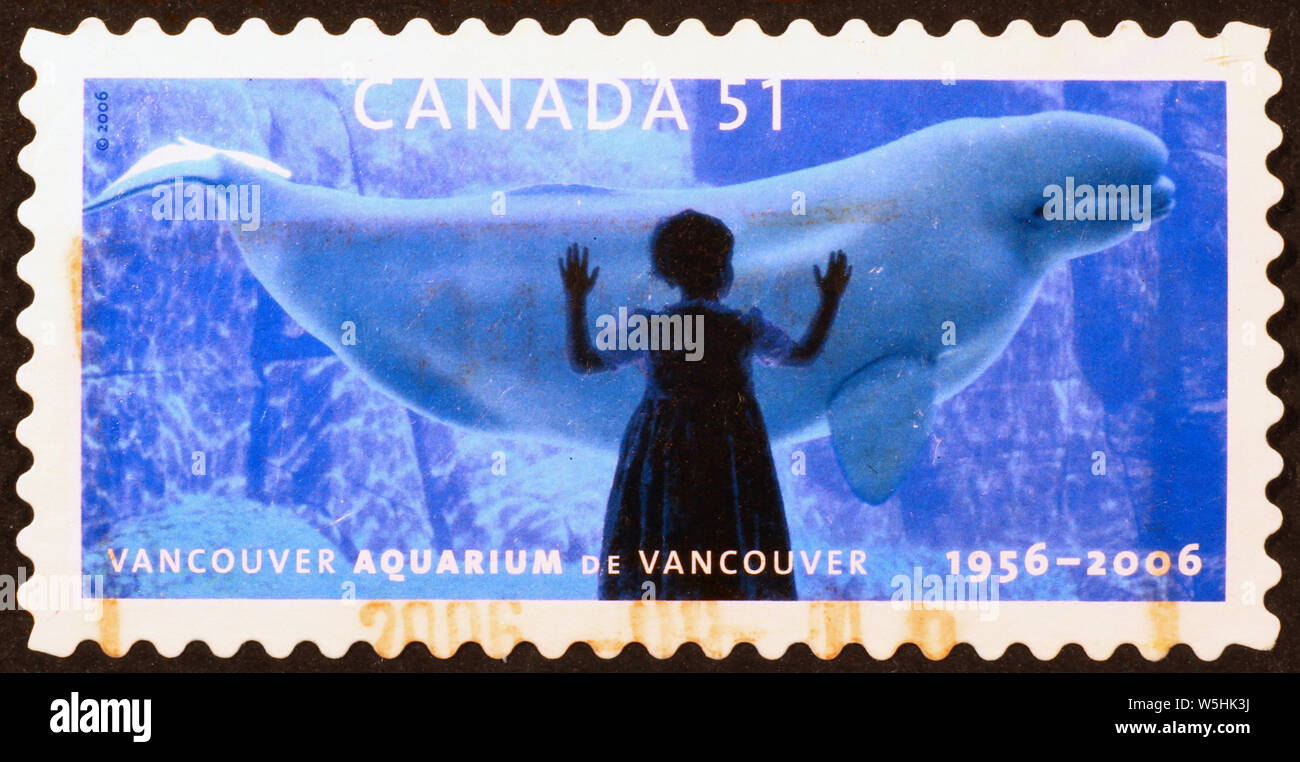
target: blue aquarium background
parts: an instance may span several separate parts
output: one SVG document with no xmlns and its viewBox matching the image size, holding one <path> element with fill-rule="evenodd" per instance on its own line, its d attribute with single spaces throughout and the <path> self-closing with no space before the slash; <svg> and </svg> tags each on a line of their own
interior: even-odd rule
<svg viewBox="0 0 1300 762">
<path fill-rule="evenodd" d="M 1104 253 L 1071 261 L 1048 276 L 1034 308 L 1005 352 L 978 380 L 939 408 L 929 447 L 897 493 L 881 506 L 864 505 L 847 489 L 827 439 L 773 444 L 794 549 L 865 549 L 868 575 L 798 575 L 799 596 L 808 599 L 889 599 L 895 574 L 946 574 L 950 550 L 1018 551 L 1046 541 L 1050 556 L 1167 550 L 1198 542 L 1204 566 L 1199 575 L 1085 576 L 1083 569 L 1056 568 L 1000 586 L 1002 600 L 1223 600 L 1224 594 L 1226 383 L 1226 256 L 1225 97 L 1221 82 L 786 81 L 783 85 L 782 131 L 770 130 L 769 95 L 756 79 L 732 91 L 750 104 L 746 125 L 729 133 L 710 128 L 735 114 L 720 104 L 717 81 L 676 83 L 691 129 L 639 129 L 636 108 L 625 127 L 604 132 L 565 131 L 546 120 L 535 130 L 401 128 L 419 83 L 405 80 L 369 91 L 371 116 L 396 119 L 396 130 L 366 130 L 352 115 L 355 80 L 88 80 L 86 125 L 98 116 L 96 93 L 108 93 L 109 132 L 85 131 L 84 197 L 91 198 L 148 152 L 179 137 L 271 158 L 301 182 L 390 197 L 431 197 L 547 182 L 659 188 L 738 183 L 844 158 L 947 119 L 1069 109 L 1126 119 L 1154 132 L 1168 145 L 1178 206 L 1167 220 Z M 82 521 L 84 569 L 107 575 L 106 594 L 113 597 L 335 598 L 346 594 L 382 598 L 594 598 L 597 578 L 578 573 L 580 556 L 596 555 L 616 454 L 466 432 L 414 414 L 369 386 L 293 322 L 249 273 L 230 235 L 218 223 L 154 221 L 148 194 L 84 217 L 82 292 Z M 125 573 L 112 573 L 107 549 L 159 548 L 332 548 L 338 554 L 337 575 Z M 351 560 L 362 549 L 560 549 L 565 573 L 548 576 L 351 575 Z M 464 82 L 439 81 L 454 126 L 464 125 Z M 531 104 L 538 83 L 515 80 L 516 112 Z M 569 104 L 585 104 L 585 83 L 559 83 Z M 646 104 L 653 86 L 630 81 L 636 103 Z M 806 458 L 806 474 L 791 472 L 798 452 Z"/>
</svg>

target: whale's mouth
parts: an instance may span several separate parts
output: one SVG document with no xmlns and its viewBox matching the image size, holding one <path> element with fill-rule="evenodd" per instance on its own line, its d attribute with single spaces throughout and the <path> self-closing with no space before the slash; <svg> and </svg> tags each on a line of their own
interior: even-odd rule
<svg viewBox="0 0 1300 762">
<path fill-rule="evenodd" d="M 1153 221 L 1164 219 L 1172 212 L 1176 205 L 1174 197 L 1176 187 L 1172 180 L 1162 174 L 1153 185 L 1150 207 L 1150 216 Z"/>
</svg>

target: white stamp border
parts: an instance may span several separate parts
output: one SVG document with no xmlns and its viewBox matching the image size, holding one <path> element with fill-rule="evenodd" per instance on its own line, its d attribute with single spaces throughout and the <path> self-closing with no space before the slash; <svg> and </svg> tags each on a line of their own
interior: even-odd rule
<svg viewBox="0 0 1300 762">
<path fill-rule="evenodd" d="M 68 36 L 31 29 L 20 54 L 37 72 L 36 85 L 20 99 L 20 110 L 36 127 L 35 138 L 19 154 L 19 166 L 35 179 L 35 193 L 20 206 L 17 217 L 35 236 L 34 248 L 18 262 L 18 273 L 34 289 L 34 301 L 16 320 L 35 351 L 17 373 L 18 385 L 33 398 L 33 412 L 17 425 L 17 438 L 33 453 L 33 467 L 18 480 L 18 494 L 33 506 L 34 521 L 18 533 L 18 544 L 40 575 L 80 575 L 80 261 L 83 79 L 92 77 L 346 77 L 498 76 L 543 70 L 551 77 L 642 77 L 641 62 L 653 60 L 660 77 L 929 78 L 1008 79 L 1218 80 L 1226 82 L 1228 135 L 1228 377 L 1226 602 L 1001 602 L 996 619 L 982 622 L 978 611 L 897 611 L 887 602 L 362 601 L 205 599 L 104 601 L 103 617 L 91 622 L 79 611 L 35 611 L 30 648 L 66 656 L 83 640 L 95 641 L 111 656 L 122 656 L 135 641 L 148 640 L 165 656 L 177 655 L 190 641 L 204 641 L 217 656 L 230 656 L 246 641 L 257 641 L 274 657 L 284 657 L 301 641 L 313 641 L 325 656 L 339 657 L 356 641 L 370 642 L 382 657 L 396 656 L 408 642 L 423 641 L 435 656 L 447 657 L 471 640 L 499 659 L 525 639 L 550 659 L 580 640 L 608 659 L 634 641 L 662 659 L 692 641 L 712 658 L 723 658 L 740 642 L 750 642 L 766 658 L 778 658 L 794 643 L 805 643 L 818 657 L 832 658 L 847 644 L 860 643 L 874 659 L 888 658 L 904 643 L 916 643 L 929 658 L 943 658 L 956 643 L 970 643 L 983 659 L 996 659 L 1013 643 L 1024 643 L 1040 660 L 1054 657 L 1065 644 L 1078 643 L 1092 659 L 1106 659 L 1120 644 L 1133 643 L 1147 660 L 1162 658 L 1174 644 L 1187 643 L 1201 659 L 1215 659 L 1231 643 L 1266 650 L 1276 642 L 1280 622 L 1263 605 L 1263 594 L 1280 580 L 1281 568 L 1264 550 L 1264 541 L 1281 525 L 1281 513 L 1265 496 L 1265 486 L 1281 471 L 1282 459 L 1267 443 L 1266 432 L 1284 410 L 1264 381 L 1284 352 L 1262 328 L 1284 300 L 1264 271 L 1284 245 L 1264 216 L 1282 194 L 1282 184 L 1264 165 L 1283 133 L 1265 114 L 1265 103 L 1281 87 L 1281 77 L 1264 59 L 1269 30 L 1233 22 L 1214 38 L 1202 37 L 1189 21 L 1176 22 L 1161 38 L 1148 37 L 1136 22 L 1121 22 L 1108 37 L 1095 37 L 1081 21 L 1066 22 L 1054 37 L 1039 36 L 1027 21 L 1014 21 L 998 36 L 987 36 L 971 21 L 959 21 L 945 36 L 930 36 L 917 21 L 905 21 L 889 36 L 877 36 L 861 21 L 850 21 L 835 35 L 821 35 L 808 21 L 796 21 L 780 36 L 768 36 L 750 19 L 718 37 L 692 19 L 664 37 L 635 19 L 614 35 L 603 35 L 585 18 L 554 36 L 529 19 L 496 36 L 475 18 L 447 36 L 418 19 L 391 37 L 365 18 L 341 35 L 329 35 L 317 20 L 305 19 L 286 35 L 275 35 L 261 19 L 251 19 L 232 35 L 221 35 L 206 18 L 193 20 L 180 35 L 165 35 L 153 19 L 141 19 L 124 35 L 112 35 L 98 19 L 88 19 Z M 36 338 L 50 325 L 79 339 L 47 346 Z M 1246 322 L 1258 328 L 1254 347 L 1230 340 Z"/>
</svg>

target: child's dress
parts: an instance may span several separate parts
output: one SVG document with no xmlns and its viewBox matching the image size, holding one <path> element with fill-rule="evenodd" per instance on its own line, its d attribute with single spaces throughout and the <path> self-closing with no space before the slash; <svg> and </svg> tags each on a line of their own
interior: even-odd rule
<svg viewBox="0 0 1300 762">
<path fill-rule="evenodd" d="M 605 599 L 641 599 L 645 581 L 654 583 L 654 598 L 673 600 L 787 600 L 796 598 L 788 531 L 768 437 L 750 378 L 751 357 L 772 363 L 781 362 L 794 348 L 787 335 L 753 310 L 743 314 L 712 301 L 690 300 L 668 307 L 661 314 L 681 314 L 685 321 L 704 314 L 703 354 L 697 361 L 687 361 L 685 351 L 648 350 L 638 355 L 648 377 L 644 396 L 626 428 L 606 513 L 602 558 L 619 555 L 618 574 L 609 574 L 606 562 L 600 571 L 600 596 Z M 691 574 L 693 559 L 701 563 L 711 558 L 711 574 Z M 665 570 L 670 551 L 676 551 L 682 568 Z M 745 571 L 759 568 L 759 556 L 744 557 L 751 551 L 761 551 L 763 572 L 755 575 Z M 647 575 L 642 555 L 655 566 Z M 620 353 L 617 363 L 630 361 L 629 353 Z M 786 574 L 775 573 L 774 560 Z"/>
</svg>

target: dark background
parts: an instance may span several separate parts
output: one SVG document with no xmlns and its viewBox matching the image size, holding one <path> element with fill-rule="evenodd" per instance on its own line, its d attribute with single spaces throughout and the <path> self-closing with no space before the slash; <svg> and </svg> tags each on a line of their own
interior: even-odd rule
<svg viewBox="0 0 1300 762">
<path fill-rule="evenodd" d="M 1214 663 L 1200 660 L 1183 644 L 1159 662 L 1146 662 L 1132 645 L 1122 646 L 1106 661 L 1092 661 L 1079 646 L 1069 645 L 1052 661 L 1039 661 L 1022 645 L 1013 645 L 996 661 L 985 661 L 968 645 L 959 645 L 942 661 L 930 661 L 915 646 L 905 645 L 889 660 L 874 660 L 859 646 L 849 646 L 835 660 L 821 661 L 804 646 L 793 646 L 781 660 L 769 661 L 744 644 L 720 662 L 709 659 L 694 645 L 684 646 L 674 657 L 660 662 L 634 643 L 613 660 L 599 660 L 585 644 L 576 644 L 559 660 L 546 660 L 529 644 L 521 644 L 504 660 L 490 659 L 474 644 L 465 645 L 453 659 L 434 659 L 422 645 L 410 645 L 397 659 L 382 661 L 368 644 L 355 644 L 341 660 L 325 659 L 312 643 L 300 644 L 286 660 L 271 659 L 257 643 L 245 644 L 232 659 L 218 659 L 203 643 L 191 643 L 177 659 L 161 658 L 149 643 L 137 643 L 120 659 L 109 658 L 93 643 L 85 642 L 66 660 L 26 649 L 32 619 L 26 612 L 0 612 L 0 672 L 128 673 L 257 672 L 625 672 L 629 671 L 932 672 L 1068 672 L 1179 673 L 1300 672 L 1296 571 L 1300 568 L 1296 526 L 1298 442 L 1295 408 L 1300 381 L 1295 373 L 1300 337 L 1296 306 L 1300 274 L 1295 262 L 1294 166 L 1296 9 L 1282 2 L 1146 4 L 1112 1 L 1063 5 L 1045 0 L 986 3 L 777 2 L 719 3 L 661 2 L 475 2 L 351 4 L 330 0 L 279 3 L 225 2 L 11 2 L 0 15 L 0 162 L 5 180 L 0 189 L 0 426 L 0 573 L 11 574 L 31 562 L 16 550 L 15 533 L 31 521 L 31 508 L 15 495 L 16 478 L 30 467 L 30 455 L 14 438 L 14 426 L 30 412 L 30 400 L 14 383 L 13 372 L 30 357 L 31 345 L 15 330 L 15 318 L 31 301 L 31 290 L 16 274 L 16 261 L 32 247 L 32 235 L 17 222 L 16 208 L 32 191 L 32 180 L 17 167 L 17 153 L 33 136 L 32 126 L 17 112 L 17 100 L 34 82 L 34 75 L 17 54 L 28 26 L 66 33 L 90 15 L 104 20 L 112 32 L 123 33 L 140 16 L 153 16 L 169 33 L 179 33 L 193 16 L 207 16 L 221 32 L 234 32 L 247 16 L 263 18 L 275 32 L 286 33 L 304 16 L 318 18 L 329 32 L 342 33 L 359 15 L 373 18 L 387 34 L 398 33 L 411 18 L 423 17 L 444 34 L 455 29 L 463 18 L 480 16 L 494 32 L 506 33 L 519 18 L 538 18 L 547 32 L 561 32 L 573 18 L 591 18 L 602 32 L 616 32 L 626 18 L 644 18 L 659 33 L 671 32 L 683 18 L 700 18 L 714 34 L 725 33 L 738 18 L 755 17 L 769 34 L 779 34 L 793 19 L 808 18 L 824 33 L 836 33 L 847 19 L 864 18 L 876 34 L 889 34 L 902 19 L 919 18 L 931 34 L 943 34 L 958 19 L 974 18 L 986 34 L 999 34 L 1012 19 L 1028 18 L 1041 34 L 1053 34 L 1066 19 L 1082 18 L 1094 34 L 1105 35 L 1121 20 L 1136 19 L 1148 34 L 1159 35 L 1178 19 L 1191 19 L 1203 35 L 1213 36 L 1229 21 L 1238 20 L 1273 29 L 1267 60 L 1282 73 L 1283 89 L 1269 104 L 1268 114 L 1286 132 L 1283 144 L 1270 155 L 1268 166 L 1289 187 L 1267 218 L 1288 240 L 1283 254 L 1269 266 L 1269 277 L 1287 293 L 1287 303 L 1268 323 L 1269 334 L 1288 352 L 1285 362 L 1269 376 L 1269 386 L 1287 405 L 1286 415 L 1270 430 L 1269 443 L 1285 455 L 1284 471 L 1269 487 L 1267 496 L 1284 510 L 1284 523 L 1265 548 L 1283 567 L 1282 581 L 1265 595 L 1265 604 L 1283 623 L 1277 646 L 1267 653 L 1232 645 Z M 33 689 L 33 683 L 0 677 L 0 696 Z M 44 718 L 47 699 L 35 699 Z"/>
</svg>

